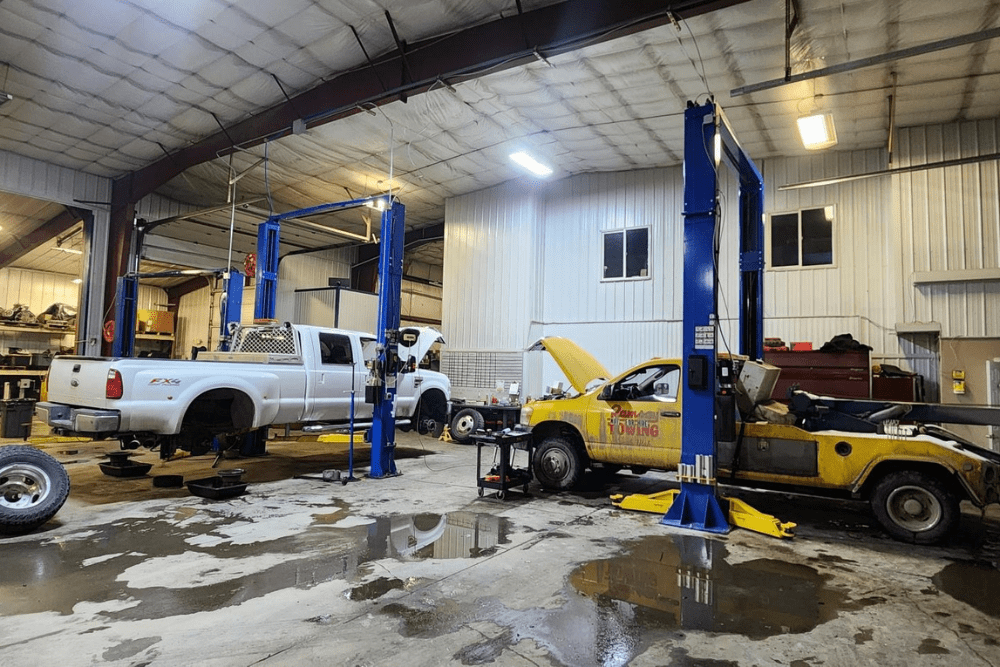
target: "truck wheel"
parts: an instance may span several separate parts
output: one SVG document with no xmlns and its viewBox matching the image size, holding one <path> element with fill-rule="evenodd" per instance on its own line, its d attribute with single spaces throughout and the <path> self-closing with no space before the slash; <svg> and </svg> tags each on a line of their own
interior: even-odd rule
<svg viewBox="0 0 1000 667">
<path fill-rule="evenodd" d="M 433 390 L 420 397 L 412 422 L 414 427 L 420 435 L 430 435 L 435 438 L 440 436 L 448 417 L 448 411 L 447 400 L 440 391 Z"/>
<path fill-rule="evenodd" d="M 26 533 L 42 525 L 54 516 L 63 505 L 68 495 L 70 484 L 68 475 L 63 466 L 53 457 L 31 446 L 0 446 L 0 534 L 12 535 Z"/>
<path fill-rule="evenodd" d="M 473 433 L 484 428 L 485 421 L 482 415 L 476 410 L 472 408 L 464 408 L 457 413 L 453 419 L 450 426 L 451 437 L 458 443 L 465 444 L 471 441 L 471 437 Z"/>
<path fill-rule="evenodd" d="M 584 464 L 579 450 L 563 437 L 557 436 L 551 436 L 543 440 L 536 449 L 533 463 L 534 473 L 543 487 L 553 490 L 569 490 L 575 487 L 582 476 Z"/>
<path fill-rule="evenodd" d="M 932 544 L 941 540 L 957 527 L 960 515 L 959 498 L 941 479 L 912 469 L 888 473 L 877 483 L 870 500 L 873 512 L 881 525 L 893 538 L 917 544 Z"/>
</svg>

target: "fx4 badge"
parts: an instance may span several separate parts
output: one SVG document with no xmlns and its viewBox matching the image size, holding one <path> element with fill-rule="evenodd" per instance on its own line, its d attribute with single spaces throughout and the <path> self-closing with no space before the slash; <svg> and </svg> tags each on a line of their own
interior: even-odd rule
<svg viewBox="0 0 1000 667">
<path fill-rule="evenodd" d="M 148 384 L 151 386 L 172 386 L 181 385 L 181 379 L 157 378 L 152 378 Z"/>
</svg>

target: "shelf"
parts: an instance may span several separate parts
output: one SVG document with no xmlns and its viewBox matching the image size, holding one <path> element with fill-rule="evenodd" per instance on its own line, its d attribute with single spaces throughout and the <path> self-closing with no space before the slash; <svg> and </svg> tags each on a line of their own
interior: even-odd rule
<svg viewBox="0 0 1000 667">
<path fill-rule="evenodd" d="M 22 334 L 35 334 L 51 336 L 57 336 L 61 337 L 69 335 L 75 335 L 75 329 L 56 329 L 33 326 L 20 326 L 0 324 L 0 332 L 8 332 Z"/>
<path fill-rule="evenodd" d="M 175 340 L 174 334 L 145 334 L 135 333 L 135 340 L 151 340 L 171 342 Z"/>
</svg>

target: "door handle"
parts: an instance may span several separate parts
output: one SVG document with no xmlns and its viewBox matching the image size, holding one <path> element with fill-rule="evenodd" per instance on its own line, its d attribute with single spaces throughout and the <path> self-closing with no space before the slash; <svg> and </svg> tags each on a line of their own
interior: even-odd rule
<svg viewBox="0 0 1000 667">
<path fill-rule="evenodd" d="M 676 411 L 661 411 L 660 416 L 664 417 L 679 418 L 681 415 L 681 413 Z"/>
</svg>

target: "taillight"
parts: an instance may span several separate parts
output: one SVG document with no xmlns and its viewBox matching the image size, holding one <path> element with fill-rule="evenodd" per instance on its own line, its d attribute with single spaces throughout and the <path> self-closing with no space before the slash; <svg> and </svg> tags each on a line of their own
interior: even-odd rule
<svg viewBox="0 0 1000 667">
<path fill-rule="evenodd" d="M 106 399 L 120 399 L 123 394 L 123 383 L 121 375 L 117 370 L 112 369 L 108 372 L 106 384 Z"/>
</svg>

